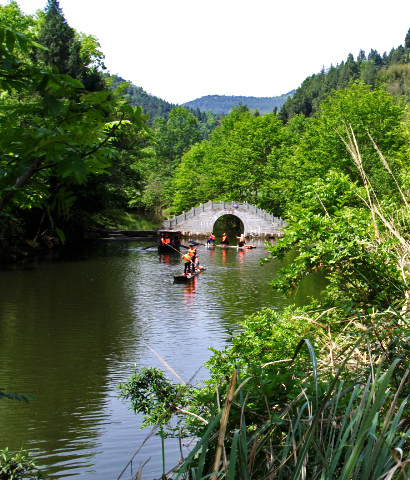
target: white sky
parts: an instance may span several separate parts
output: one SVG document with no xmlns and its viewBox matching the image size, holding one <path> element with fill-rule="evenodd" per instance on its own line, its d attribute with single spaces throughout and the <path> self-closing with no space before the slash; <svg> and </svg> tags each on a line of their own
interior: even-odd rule
<svg viewBox="0 0 410 480">
<path fill-rule="evenodd" d="M 180 104 L 207 95 L 278 96 L 298 87 L 306 77 L 345 60 L 350 52 L 356 58 L 361 48 L 367 53 L 373 48 L 381 54 L 402 44 L 410 25 L 410 0 L 399 0 L 389 3 L 384 0 L 309 0 L 280 1 L 268 0 L 116 0 L 60 0 L 60 6 L 70 26 L 83 33 L 95 35 L 100 41 L 108 70 L 144 88 L 147 92 L 172 103 Z M 45 7 L 46 0 L 17 0 L 24 13 L 32 13 Z M 6 4 L 8 0 L 0 0 L 0 4 Z"/>
</svg>

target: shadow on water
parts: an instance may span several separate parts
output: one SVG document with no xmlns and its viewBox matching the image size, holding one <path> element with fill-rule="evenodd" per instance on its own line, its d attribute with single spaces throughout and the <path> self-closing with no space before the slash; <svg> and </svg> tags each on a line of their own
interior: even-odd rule
<svg viewBox="0 0 410 480">
<path fill-rule="evenodd" d="M 0 401 L 0 447 L 18 450 L 22 447 L 33 451 L 37 460 L 51 478 L 62 478 L 73 475 L 80 479 L 117 477 L 149 432 L 139 430 L 141 418 L 129 411 L 129 405 L 118 399 L 117 385 L 131 374 L 133 365 L 164 368 L 154 349 L 186 382 L 198 371 L 195 381 L 199 382 L 207 376 L 207 371 L 201 367 L 210 357 L 209 347 L 222 348 L 230 336 L 230 330 L 238 331 L 240 320 L 264 306 L 280 310 L 290 303 L 268 285 L 282 264 L 275 260 L 261 267 L 258 260 L 267 254 L 259 240 L 256 249 L 249 251 L 199 247 L 198 256 L 207 270 L 188 284 L 174 284 L 173 274 L 182 270 L 180 253 L 159 255 L 155 248 L 146 250 L 147 242 L 134 242 L 103 242 L 86 247 L 71 257 L 24 267 L 0 270 L 0 386 L 9 392 L 31 394 L 37 399 L 28 405 L 6 400 Z M 159 438 L 153 436 L 136 458 L 137 462 L 153 457 L 143 471 L 146 478 L 160 477 L 161 469 Z M 320 277 L 306 281 L 291 303 L 303 304 L 308 296 L 318 295 L 324 284 Z M 168 468 L 172 467 L 178 455 L 178 445 L 169 441 Z"/>
</svg>

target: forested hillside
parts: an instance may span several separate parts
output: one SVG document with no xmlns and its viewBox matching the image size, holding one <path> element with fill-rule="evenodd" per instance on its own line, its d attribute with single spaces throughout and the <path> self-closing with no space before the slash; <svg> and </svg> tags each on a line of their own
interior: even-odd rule
<svg viewBox="0 0 410 480">
<path fill-rule="evenodd" d="M 361 48 L 355 60 L 350 52 L 346 60 L 335 66 L 331 65 L 329 69 L 324 69 L 319 73 L 306 78 L 302 85 L 298 88 L 293 96 L 287 99 L 280 112 L 280 117 L 285 123 L 295 114 L 301 114 L 308 116 L 316 114 L 320 107 L 320 103 L 335 90 L 347 88 L 352 81 L 361 81 L 369 86 L 383 85 L 391 93 L 399 97 L 404 95 L 409 100 L 410 98 L 409 63 L 410 35 L 408 32 L 403 45 L 391 49 L 388 55 L 386 51 L 382 54 L 372 49 L 367 55 Z"/>
<path fill-rule="evenodd" d="M 123 97 L 127 100 L 130 105 L 142 107 L 144 112 L 149 115 L 148 123 L 152 125 L 160 119 L 169 120 L 170 112 L 178 106 L 147 93 L 142 87 L 135 86 L 132 82 L 125 80 L 117 75 L 111 75 L 105 72 L 104 77 L 107 82 L 108 88 L 113 89 L 121 88 Z M 197 118 L 201 134 L 201 139 L 207 139 L 212 130 L 217 124 L 217 120 L 221 118 L 221 115 L 214 114 L 212 111 L 202 111 L 198 108 L 185 107 L 189 112 Z"/>
<path fill-rule="evenodd" d="M 183 105 L 190 108 L 198 109 L 202 112 L 210 111 L 216 114 L 229 114 L 233 107 L 240 105 L 246 105 L 249 109 L 258 110 L 260 114 L 275 112 L 281 108 L 288 98 L 292 97 L 296 90 L 293 90 L 280 96 L 272 97 L 255 97 L 237 96 L 209 95 L 184 103 Z"/>
<path fill-rule="evenodd" d="M 125 83 L 127 84 L 123 91 L 124 95 L 129 101 L 129 103 L 135 106 L 140 105 L 144 111 L 150 115 L 150 124 L 155 117 L 167 118 L 172 109 L 177 106 L 157 97 L 149 94 L 141 87 L 135 85 L 131 82 L 128 82 L 120 76 L 107 73 L 103 75 L 113 89 L 114 89 Z"/>
<path fill-rule="evenodd" d="M 377 101 L 389 102 L 404 115 L 409 90 L 408 71 L 409 33 L 405 39 L 405 44 L 382 56 L 373 50 L 367 57 L 363 51 L 355 61 L 350 54 L 347 62 L 308 78 L 291 98 L 291 92 L 279 98 L 288 98 L 278 114 L 272 112 L 261 115 L 262 107 L 257 104 L 235 106 L 228 115 L 173 105 L 118 77 L 104 72 L 104 55 L 94 35 L 78 32 L 67 23 L 57 0 L 49 0 L 45 12 L 36 16 L 22 14 L 15 0 L 0 9 L 1 20 L 7 36 L 3 38 L 2 107 L 1 166 L 4 173 L 1 179 L 2 213 L 11 225 L 15 221 L 19 228 L 7 230 L 37 241 L 43 232 L 62 232 L 68 240 L 82 236 L 86 227 L 116 225 L 110 210 L 141 209 L 177 213 L 210 199 L 247 200 L 278 215 L 286 216 L 307 199 L 302 192 L 313 179 L 322 179 L 340 163 L 340 171 L 353 181 L 357 179 L 348 160 L 339 133 L 333 138 L 322 124 L 326 108 L 339 97 L 340 109 L 353 112 L 361 129 L 368 123 L 369 133 L 373 132 L 374 112 L 365 113 L 365 106 L 375 104 L 380 116 L 384 110 Z M 90 119 L 76 117 L 75 110 L 85 103 L 94 116 L 100 111 L 98 105 L 107 106 L 105 123 L 95 130 Z M 388 147 L 395 165 L 405 166 L 405 137 Z M 379 127 L 373 134 L 380 147 L 398 137 L 390 131 L 383 136 Z M 383 185 L 382 170 L 371 162 L 377 189 Z M 27 170 L 27 178 L 20 185 L 19 172 Z M 67 128 L 66 137 L 59 137 L 65 124 Z M 19 79 L 11 83 L 9 70 Z M 327 147 L 323 135 L 332 138 Z M 195 174 L 196 182 L 186 182 Z M 17 46 L 10 51 L 11 39 Z M 42 165 L 33 166 L 39 157 Z M 315 150 L 320 133 L 319 151 Z M 364 145 L 369 143 L 363 132 Z M 398 177 L 405 182 L 404 172 Z M 90 126 L 86 130 L 80 122 Z M 61 37 L 61 43 L 52 40 Z M 15 143 L 16 138 L 26 140 Z"/>
<path fill-rule="evenodd" d="M 44 12 L 34 15 L 24 15 L 15 0 L 0 8 L 1 32 L 1 57 L 0 76 L 1 94 L 0 179 L 0 259 L 29 254 L 44 247 L 81 240 L 96 226 L 105 227 L 118 225 L 118 213 L 133 209 L 160 211 L 170 205 L 172 196 L 171 182 L 174 170 L 185 152 L 195 143 L 207 138 L 219 122 L 216 115 L 176 106 L 145 93 L 143 89 L 121 79 L 104 73 L 104 55 L 95 36 L 77 31 L 67 24 L 58 0 L 49 0 Z"/>
</svg>

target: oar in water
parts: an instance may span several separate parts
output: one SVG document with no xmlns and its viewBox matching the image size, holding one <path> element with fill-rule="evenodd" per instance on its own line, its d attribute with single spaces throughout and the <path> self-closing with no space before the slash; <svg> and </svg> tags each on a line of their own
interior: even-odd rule
<svg viewBox="0 0 410 480">
<path fill-rule="evenodd" d="M 155 245 L 151 245 L 147 247 L 144 247 L 143 250 L 145 250 L 151 248 L 155 246 L 156 248 L 157 244 L 153 244 Z"/>
<path fill-rule="evenodd" d="M 184 258 L 183 261 L 174 269 L 173 274 L 175 274 L 176 270 L 185 262 Z"/>
</svg>

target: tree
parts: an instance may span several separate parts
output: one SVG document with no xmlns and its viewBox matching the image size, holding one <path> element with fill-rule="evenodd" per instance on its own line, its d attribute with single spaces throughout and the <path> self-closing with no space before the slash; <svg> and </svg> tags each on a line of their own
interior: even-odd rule
<svg viewBox="0 0 410 480">
<path fill-rule="evenodd" d="M 59 73 L 69 75 L 74 78 L 81 79 L 83 72 L 83 64 L 81 60 L 81 47 L 80 43 L 75 37 L 75 33 L 74 29 L 70 27 L 65 19 L 58 0 L 48 0 L 45 10 L 45 20 L 42 26 L 38 39 L 39 43 L 47 48 L 47 50 L 42 50 L 40 57 L 46 65 L 51 67 L 55 66 L 59 68 Z"/>
<path fill-rule="evenodd" d="M 335 92 L 321 104 L 321 112 L 317 119 L 310 119 L 305 124 L 305 129 L 297 145 L 290 154 L 282 157 L 282 169 L 290 179 L 287 197 L 287 209 L 291 210 L 304 202 L 304 185 L 326 177 L 329 171 L 333 170 L 346 174 L 354 182 L 360 179 L 360 174 L 353 162 L 344 142 L 351 127 L 359 143 L 367 175 L 371 181 L 375 192 L 382 197 L 390 195 L 391 178 L 388 173 L 372 143 L 371 137 L 386 157 L 392 170 L 399 176 L 401 169 L 405 170 L 407 163 L 407 149 L 402 127 L 403 107 L 394 97 L 381 88 L 373 90 L 370 86 L 355 82 L 351 87 Z"/>
<path fill-rule="evenodd" d="M 177 167 L 173 184 L 174 194 L 174 209 L 178 212 L 193 206 L 200 202 L 217 199 L 245 201 L 251 202 L 264 208 L 268 198 L 268 194 L 264 188 L 272 171 L 270 167 L 273 158 L 278 155 L 281 146 L 283 131 L 283 125 L 274 113 L 261 116 L 255 116 L 244 106 L 239 106 L 232 111 L 211 134 L 209 141 L 196 145 L 184 155 L 181 164 Z M 194 171 L 196 180 L 192 185 L 189 180 L 192 176 Z"/>
<path fill-rule="evenodd" d="M 357 62 L 360 63 L 365 60 L 366 60 L 366 55 L 364 50 L 360 49 L 357 59 Z"/>
<path fill-rule="evenodd" d="M 363 80 L 365 84 L 370 85 L 374 87 L 376 85 L 377 77 L 377 69 L 374 60 L 368 60 L 370 61 L 365 61 L 361 63 L 360 68 L 360 76 L 361 80 Z"/>
<path fill-rule="evenodd" d="M 91 93 L 84 90 L 83 84 L 67 75 L 58 73 L 45 73 L 35 67 L 24 64 L 17 60 L 14 52 L 17 44 L 23 52 L 28 53 L 28 47 L 43 49 L 23 35 L 0 28 L 0 86 L 4 93 L 0 107 L 0 169 L 2 173 L 0 180 L 0 212 L 9 207 L 12 202 L 20 208 L 30 208 L 37 206 L 57 207 L 60 213 L 67 213 L 75 198 L 67 188 L 73 183 L 84 183 L 90 174 L 106 172 L 117 152 L 112 140 L 118 134 L 127 118 L 141 129 L 147 128 L 147 116 L 142 114 L 142 108 L 134 109 L 123 101 L 111 99 L 111 91 Z M 14 91 L 21 97 L 14 100 Z"/>
<path fill-rule="evenodd" d="M 158 157 L 175 167 L 180 162 L 183 155 L 189 148 L 200 140 L 200 127 L 197 118 L 184 107 L 176 107 L 170 112 L 168 120 L 162 119 L 158 119 L 154 122 L 155 138 L 154 150 L 156 151 Z"/>
<path fill-rule="evenodd" d="M 33 15 L 25 15 L 21 10 L 16 0 L 11 0 L 8 4 L 4 5 L 5 6 L 0 5 L 0 18 L 1 24 L 3 28 L 9 28 L 13 30 L 17 31 L 25 35 L 30 39 L 34 39 L 38 32 L 38 22 Z"/>
<path fill-rule="evenodd" d="M 405 39 L 404 46 L 406 50 L 406 60 L 408 63 L 409 59 L 410 43 L 410 29 L 409 29 L 406 35 Z"/>
</svg>

